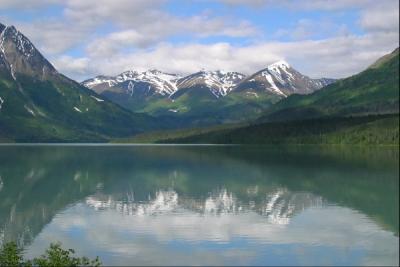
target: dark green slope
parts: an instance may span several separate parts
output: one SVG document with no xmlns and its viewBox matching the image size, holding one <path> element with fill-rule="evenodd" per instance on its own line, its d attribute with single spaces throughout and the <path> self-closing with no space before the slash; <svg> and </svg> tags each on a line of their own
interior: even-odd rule
<svg viewBox="0 0 400 267">
<path fill-rule="evenodd" d="M 174 134 L 154 136 L 152 141 L 150 137 L 140 136 L 139 140 L 147 140 L 157 143 L 177 143 L 236 144 L 324 144 L 337 145 L 341 144 L 372 145 L 399 145 L 399 119 L 398 115 L 376 115 L 374 116 L 366 116 L 347 118 L 324 118 L 304 120 L 280 122 L 271 122 L 260 124 L 236 128 L 230 125 L 230 128 L 213 130 L 213 129 L 186 133 L 185 131 L 181 131 Z M 132 143 L 137 140 L 131 139 Z"/>
<path fill-rule="evenodd" d="M 0 56 L 0 139 L 7 141 L 34 142 L 67 142 L 104 141 L 111 137 L 120 137 L 134 134 L 158 127 L 152 117 L 140 114 L 134 114 L 102 98 L 95 93 L 76 82 L 60 74 L 41 54 L 25 36 L 13 27 L 7 27 L 0 24 L 1 39 L 0 44 L 1 49 Z"/>
<path fill-rule="evenodd" d="M 358 74 L 348 78 L 340 80 L 310 95 L 292 95 L 273 106 L 261 120 L 264 121 L 270 121 L 293 120 L 322 117 L 362 115 L 395 113 L 399 113 L 399 49 L 396 50 L 380 59 L 368 69 Z"/>
<path fill-rule="evenodd" d="M 19 141 L 103 141 L 110 137 L 124 136 L 141 132 L 150 128 L 151 119 L 147 116 L 133 114 L 108 101 L 99 102 L 96 98 L 101 99 L 97 95 L 75 82 L 63 77 L 57 77 L 44 81 L 36 80 L 26 76 L 17 76 L 18 83 L 12 80 L 1 78 L 0 83 L 0 92 L 4 101 L 0 114 L 0 135 Z"/>
<path fill-rule="evenodd" d="M 255 95 L 248 92 L 233 92 L 223 97 L 217 98 L 210 92 L 210 89 L 205 86 L 197 85 L 192 87 L 180 89 L 177 95 L 167 99 L 160 99 L 147 102 L 145 107 L 139 111 L 151 115 L 163 120 L 167 119 L 174 122 L 175 128 L 207 126 L 212 125 L 216 125 L 228 123 L 239 123 L 256 119 L 269 107 L 280 99 L 280 97 L 271 93 L 266 93 Z"/>
</svg>

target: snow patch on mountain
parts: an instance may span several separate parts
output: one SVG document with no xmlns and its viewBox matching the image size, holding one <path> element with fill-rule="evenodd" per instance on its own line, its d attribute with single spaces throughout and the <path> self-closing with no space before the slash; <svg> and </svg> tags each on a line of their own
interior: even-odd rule
<svg viewBox="0 0 400 267">
<path fill-rule="evenodd" d="M 11 75 L 14 80 L 16 80 L 15 72 L 12 64 L 10 64 L 10 69 Z"/>
<path fill-rule="evenodd" d="M 34 111 L 26 105 L 24 105 L 24 107 L 32 116 L 36 117 L 36 115 Z"/>
<path fill-rule="evenodd" d="M 96 97 L 94 96 L 90 96 L 98 102 L 104 102 L 104 100 Z"/>
<path fill-rule="evenodd" d="M 1 33 L 0 36 L 0 50 L 4 56 L 5 53 L 4 44 L 5 38 L 5 34 L 8 28 L 8 27 L 7 25 Z"/>
<path fill-rule="evenodd" d="M 113 86 L 117 84 L 118 83 L 111 79 L 113 78 L 107 78 L 103 76 L 99 76 L 87 81 L 84 85 L 89 88 L 91 88 L 95 87 L 95 86 L 100 84 L 107 83 L 109 87 Z M 105 78 L 102 78 L 103 77 Z"/>
<path fill-rule="evenodd" d="M 289 81 L 294 79 L 294 78 L 293 74 L 288 71 L 291 67 L 290 66 L 286 61 L 282 60 L 268 66 L 267 68 L 268 72 L 272 74 L 280 83 L 285 84 L 287 83 L 282 75 L 285 74 L 287 78 Z"/>
<path fill-rule="evenodd" d="M 203 85 L 207 86 L 210 90 L 212 94 L 218 98 L 227 95 L 239 82 L 245 78 L 245 75 L 237 72 L 212 71 L 201 71 L 194 74 L 185 77 L 179 80 L 177 84 L 178 88 L 187 88 L 192 87 L 198 85 Z"/>
<path fill-rule="evenodd" d="M 104 76 L 98 76 L 92 79 L 86 80 L 82 84 L 91 89 L 97 87 L 95 86 L 104 85 L 110 87 L 112 87 L 122 83 L 129 82 L 126 88 L 129 94 L 133 96 L 136 83 L 145 83 L 149 84 L 149 90 L 153 88 L 158 94 L 165 95 L 170 95 L 178 90 L 176 84 L 177 80 L 181 78 L 181 76 L 174 74 L 165 73 L 157 70 L 148 70 L 143 72 L 131 71 L 126 71 L 114 77 Z"/>
<path fill-rule="evenodd" d="M 271 64 L 266 68 L 270 69 L 286 69 L 291 68 L 290 64 L 284 60 L 280 60 L 276 62 Z"/>
<path fill-rule="evenodd" d="M 286 94 L 285 94 L 280 90 L 279 89 L 274 82 L 272 77 L 271 74 L 270 74 L 266 72 L 262 72 L 262 76 L 264 76 L 271 86 L 270 89 L 272 89 L 272 91 L 279 95 L 281 95 L 285 97 L 286 97 Z"/>
</svg>

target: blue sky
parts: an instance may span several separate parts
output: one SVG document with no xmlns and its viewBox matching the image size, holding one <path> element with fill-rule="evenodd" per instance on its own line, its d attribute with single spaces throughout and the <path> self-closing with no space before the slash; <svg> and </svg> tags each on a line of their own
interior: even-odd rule
<svg viewBox="0 0 400 267">
<path fill-rule="evenodd" d="M 78 80 L 101 74 L 113 75 L 129 69 L 141 70 L 156 68 L 164 71 L 184 74 L 193 72 L 203 68 L 212 70 L 219 69 L 239 71 L 248 74 L 260 70 L 272 62 L 283 59 L 305 74 L 315 77 L 345 77 L 360 71 L 380 56 L 398 47 L 399 27 L 398 1 L 390 0 L 373 1 L 369 0 L 283 0 L 279 1 L 263 0 L 194 0 L 190 1 L 176 0 L 82 0 L 0 0 L 0 22 L 14 25 L 32 40 L 45 56 L 61 71 Z"/>
</svg>

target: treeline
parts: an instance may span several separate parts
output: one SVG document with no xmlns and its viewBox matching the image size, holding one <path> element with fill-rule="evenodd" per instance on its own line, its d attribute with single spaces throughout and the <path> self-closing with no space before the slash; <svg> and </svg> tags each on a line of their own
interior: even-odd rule
<svg viewBox="0 0 400 267">
<path fill-rule="evenodd" d="M 225 129 L 186 136 L 186 132 L 176 133 L 174 137 L 152 140 L 157 143 L 201 143 L 224 144 L 347 144 L 370 145 L 392 145 L 399 144 L 399 114 L 392 114 L 390 115 L 376 115 L 357 117 L 335 118 L 325 118 L 296 121 L 276 122 L 266 123 L 233 129 Z"/>
</svg>

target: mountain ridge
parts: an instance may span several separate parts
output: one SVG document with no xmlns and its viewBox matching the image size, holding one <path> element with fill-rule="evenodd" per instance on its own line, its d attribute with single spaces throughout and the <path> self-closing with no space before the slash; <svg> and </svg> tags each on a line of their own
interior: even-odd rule
<svg viewBox="0 0 400 267">
<path fill-rule="evenodd" d="M 112 136 L 122 136 L 149 130 L 157 124 L 153 118 L 144 114 L 135 114 L 111 102 L 87 88 L 58 72 L 54 67 L 25 36 L 14 27 L 1 24 L 0 29 L 0 96 L 1 100 L 0 119 L 0 135 L 4 138 L 23 142 L 38 141 L 54 142 L 61 141 L 67 142 L 76 141 L 103 141 Z"/>
<path fill-rule="evenodd" d="M 134 71 L 126 71 L 116 76 L 97 76 L 91 79 L 85 80 L 82 84 L 109 100 L 134 112 L 139 112 L 160 118 L 170 118 L 177 121 L 183 126 L 203 126 L 215 124 L 241 122 L 254 119 L 268 107 L 281 99 L 293 94 L 307 94 L 335 81 L 334 79 L 312 79 L 300 73 L 294 69 L 285 61 L 281 60 L 272 64 L 250 76 L 238 72 L 218 70 L 214 71 L 202 70 L 183 77 L 176 74 L 171 74 L 156 70 L 140 72 Z"/>
<path fill-rule="evenodd" d="M 158 70 L 149 70 L 141 72 L 131 70 L 125 71 L 115 76 L 99 75 L 93 78 L 84 80 L 81 84 L 95 91 L 100 94 L 108 89 L 122 84 L 122 89 L 125 82 L 125 88 L 132 93 L 132 83 L 126 84 L 127 81 L 148 83 L 148 86 L 154 87 L 160 89 L 155 93 L 171 96 L 181 89 L 188 88 L 198 85 L 204 85 L 208 87 L 213 95 L 217 98 L 222 97 L 233 91 L 239 86 L 244 87 L 243 82 L 247 80 L 252 80 L 256 76 L 260 74 L 265 77 L 265 83 L 263 89 L 268 90 L 281 96 L 286 97 L 292 93 L 307 94 L 319 89 L 335 81 L 335 79 L 326 78 L 312 79 L 296 71 L 283 59 L 269 65 L 265 68 L 253 74 L 248 76 L 239 72 L 231 71 L 228 72 L 220 70 L 211 71 L 207 70 L 203 70 L 184 76 L 177 74 L 168 73 Z M 298 79 L 306 79 L 305 84 L 302 84 L 300 90 L 296 91 L 297 89 L 293 82 L 286 82 L 287 79 L 294 79 L 292 74 L 287 70 L 294 71 Z M 157 77 L 157 73 L 163 75 L 164 79 L 160 79 L 166 82 L 167 89 L 161 87 L 163 86 L 155 82 L 153 77 Z M 292 91 L 285 90 L 285 94 L 275 85 L 277 84 L 281 87 L 286 85 L 291 87 Z M 149 73 L 153 74 L 152 80 Z M 251 88 L 251 84 L 246 86 Z M 283 76 L 282 71 L 286 73 Z M 168 87 L 173 89 L 168 90 Z"/>
</svg>

